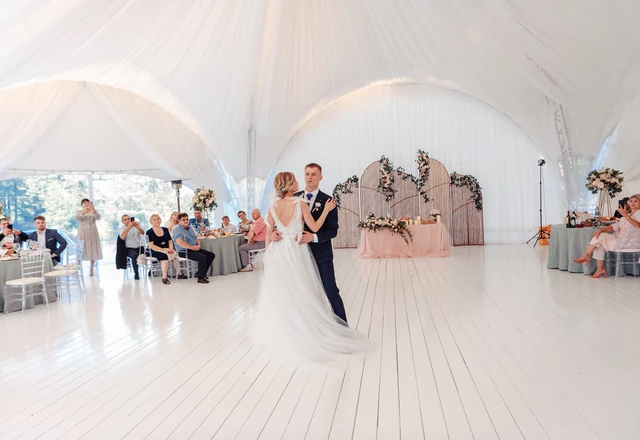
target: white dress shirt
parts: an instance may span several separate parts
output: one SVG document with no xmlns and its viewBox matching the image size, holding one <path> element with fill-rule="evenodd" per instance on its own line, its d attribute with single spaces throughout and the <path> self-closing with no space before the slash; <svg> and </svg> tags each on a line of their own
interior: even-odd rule
<svg viewBox="0 0 640 440">
<path fill-rule="evenodd" d="M 304 190 L 303 199 L 309 206 L 311 211 L 312 211 L 314 207 L 314 203 L 319 192 L 319 188 L 309 193 L 306 189 Z M 313 233 L 313 241 L 314 243 L 318 243 L 318 239 L 317 234 Z M 307 195 L 307 194 L 311 194 L 312 196 L 310 200 L 308 200 Z"/>
<path fill-rule="evenodd" d="M 41 233 L 40 231 L 36 231 L 37 233 L 37 242 L 38 248 L 43 249 L 47 248 L 46 247 L 46 230 Z"/>
</svg>

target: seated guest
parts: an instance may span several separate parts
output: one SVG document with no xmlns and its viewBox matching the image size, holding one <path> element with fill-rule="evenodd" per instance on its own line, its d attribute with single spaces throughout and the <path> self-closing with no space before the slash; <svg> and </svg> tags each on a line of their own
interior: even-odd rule
<svg viewBox="0 0 640 440">
<path fill-rule="evenodd" d="M 157 214 L 153 214 L 150 218 L 150 222 L 153 226 L 145 233 L 149 238 L 149 246 L 151 249 L 151 255 L 161 262 L 162 280 L 163 284 L 170 284 L 168 277 L 168 267 L 169 259 L 174 259 L 176 254 L 174 248 L 173 242 L 167 228 L 161 226 L 161 217 Z"/>
<path fill-rule="evenodd" d="M 165 222 L 164 226 L 168 229 L 171 234 L 173 229 L 178 223 L 178 220 L 177 220 L 179 213 L 180 212 L 174 211 L 171 215 L 169 219 Z"/>
<path fill-rule="evenodd" d="M 251 214 L 254 221 L 247 236 L 247 243 L 239 246 L 239 250 L 243 268 L 239 272 L 245 272 L 252 271 L 253 267 L 249 263 L 249 250 L 265 249 L 266 229 L 266 223 L 262 217 L 259 209 L 254 209 Z"/>
<path fill-rule="evenodd" d="M 204 219 L 202 216 L 202 211 L 198 209 L 194 209 L 194 218 L 188 220 L 189 226 L 194 228 L 197 232 L 204 231 L 209 228 L 209 223 L 208 219 Z"/>
<path fill-rule="evenodd" d="M 238 231 L 244 233 L 245 236 L 249 233 L 251 226 L 253 223 L 253 221 L 248 219 L 245 212 L 241 210 L 237 214 L 240 219 L 240 221 L 238 225 Z"/>
<path fill-rule="evenodd" d="M 620 208 L 624 208 L 629 214 L 630 212 L 630 207 L 628 203 L 630 197 L 626 197 L 620 200 L 619 201 L 619 206 Z M 618 219 L 623 218 L 622 214 L 621 216 L 619 209 L 614 213 L 614 217 Z"/>
<path fill-rule="evenodd" d="M 223 218 L 222 216 L 222 224 L 221 231 L 224 233 L 231 232 L 229 233 L 234 233 L 237 231 L 236 226 L 230 223 L 230 219 L 228 216 L 224 216 Z"/>
<path fill-rule="evenodd" d="M 12 248 L 12 244 L 15 243 L 21 244 L 22 242 L 26 242 L 28 238 L 27 234 L 16 229 L 14 229 L 10 223 L 10 219 L 5 218 L 0 221 L 0 244 L 4 248 Z"/>
<path fill-rule="evenodd" d="M 198 271 L 197 273 L 198 283 L 209 283 L 207 274 L 211 265 L 215 258 L 215 253 L 200 248 L 200 243 L 195 232 L 189 225 L 188 215 L 183 213 L 178 216 L 179 225 L 175 227 L 173 231 L 176 247 L 181 257 L 185 257 L 190 260 L 198 262 Z"/>
<path fill-rule="evenodd" d="M 137 221 L 132 221 L 130 216 L 125 214 L 120 218 L 124 226 L 121 230 L 117 238 L 116 269 L 127 269 L 126 261 L 127 257 L 130 258 L 132 267 L 134 271 L 134 279 L 139 281 L 139 269 L 137 261 L 137 257 L 143 252 L 143 240 L 142 235 L 144 232 Z"/>
<path fill-rule="evenodd" d="M 39 249 L 43 249 L 47 248 L 50 252 L 51 259 L 54 265 L 57 265 L 61 260 L 60 256 L 67 246 L 67 241 L 54 229 L 46 229 L 46 220 L 44 216 L 39 215 L 34 218 L 34 224 L 37 230 L 28 236 L 28 240 L 37 241 Z"/>
<path fill-rule="evenodd" d="M 628 203 L 631 209 L 631 213 L 628 213 L 624 208 L 620 207 L 618 211 L 622 216 L 618 223 L 596 231 L 593 235 L 586 252 L 579 258 L 573 260 L 578 263 L 588 263 L 592 254 L 597 261 L 597 270 L 590 278 L 598 278 L 602 276 L 606 277 L 606 272 L 604 266 L 605 251 L 613 251 L 621 249 L 638 249 L 640 246 L 640 193 L 630 197 Z"/>
</svg>

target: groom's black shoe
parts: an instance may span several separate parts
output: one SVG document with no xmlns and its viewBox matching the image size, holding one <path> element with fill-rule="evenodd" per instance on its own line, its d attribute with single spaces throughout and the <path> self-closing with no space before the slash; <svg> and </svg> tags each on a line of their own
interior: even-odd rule
<svg viewBox="0 0 640 440">
<path fill-rule="evenodd" d="M 197 282 L 197 283 L 201 283 L 206 284 L 210 282 L 204 278 L 199 278 Z"/>
</svg>

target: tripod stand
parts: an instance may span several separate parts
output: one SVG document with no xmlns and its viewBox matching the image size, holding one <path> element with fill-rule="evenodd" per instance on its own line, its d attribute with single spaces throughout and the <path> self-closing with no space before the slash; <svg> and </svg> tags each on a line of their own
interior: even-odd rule
<svg viewBox="0 0 640 440">
<path fill-rule="evenodd" d="M 540 173 L 539 186 L 540 184 L 539 197 L 539 228 L 538 232 L 527 241 L 527 245 L 528 244 L 535 239 L 533 247 L 535 247 L 539 241 L 545 239 L 549 239 L 549 234 L 543 229 L 542 210 L 542 168 L 546 163 L 543 159 L 539 159 L 538 162 Z"/>
</svg>

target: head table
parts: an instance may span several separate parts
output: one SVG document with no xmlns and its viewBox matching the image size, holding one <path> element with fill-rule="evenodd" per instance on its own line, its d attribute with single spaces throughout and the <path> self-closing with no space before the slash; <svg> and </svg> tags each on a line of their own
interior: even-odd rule
<svg viewBox="0 0 640 440">
<path fill-rule="evenodd" d="M 411 225 L 407 226 L 413 237 L 413 241 L 405 242 L 402 236 L 385 229 L 376 232 L 366 229 L 362 229 L 360 243 L 357 249 L 357 256 L 361 258 L 390 258 L 447 257 L 453 255 L 448 231 L 444 223 L 434 224 Z"/>
<path fill-rule="evenodd" d="M 0 311 L 5 311 L 4 297 L 5 283 L 10 280 L 21 278 L 21 265 L 19 259 L 0 259 Z M 33 308 L 34 304 L 43 304 L 45 300 L 40 296 L 27 298 L 27 308 Z M 21 301 L 15 301 L 13 300 L 9 302 L 6 312 L 18 311 L 22 309 Z M 48 285 L 47 292 L 48 301 L 51 303 L 57 301 L 56 288 Z M 45 259 L 44 271 L 45 273 L 53 270 L 53 265 L 50 257 L 48 255 Z"/>
</svg>

